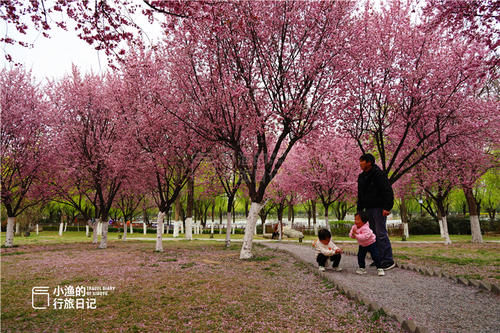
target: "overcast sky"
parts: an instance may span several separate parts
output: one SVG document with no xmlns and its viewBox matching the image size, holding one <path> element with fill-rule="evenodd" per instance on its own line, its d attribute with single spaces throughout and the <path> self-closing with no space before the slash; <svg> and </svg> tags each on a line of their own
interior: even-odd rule
<svg viewBox="0 0 500 333">
<path fill-rule="evenodd" d="M 100 73 L 107 70 L 107 58 L 104 51 L 98 51 L 77 36 L 77 32 L 69 28 L 65 31 L 56 27 L 49 31 L 51 38 L 44 38 L 40 32 L 33 30 L 27 35 L 19 35 L 12 26 L 8 26 L 4 21 L 0 25 L 0 35 L 4 35 L 7 33 L 10 37 L 34 44 L 34 48 L 30 48 L 8 45 L 1 45 L 2 50 L 0 55 L 2 68 L 13 66 L 5 58 L 6 53 L 10 54 L 16 63 L 21 63 L 27 68 L 32 70 L 33 75 L 39 80 L 46 78 L 59 78 L 67 74 L 71 73 L 72 64 L 78 65 L 82 72 L 89 72 Z M 157 40 L 162 36 L 161 30 L 158 25 L 152 27 L 142 15 L 135 20 L 145 31 L 150 39 Z"/>
</svg>

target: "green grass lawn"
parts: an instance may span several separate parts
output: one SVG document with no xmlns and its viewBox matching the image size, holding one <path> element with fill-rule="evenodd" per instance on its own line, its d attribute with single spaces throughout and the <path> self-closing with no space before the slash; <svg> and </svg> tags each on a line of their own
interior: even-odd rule
<svg viewBox="0 0 500 333">
<path fill-rule="evenodd" d="M 92 242 L 92 237 L 85 237 L 85 231 L 66 231 L 63 236 L 59 236 L 57 231 L 41 231 L 38 236 L 33 232 L 29 237 L 21 236 L 14 236 L 14 245 L 37 244 L 72 243 L 73 242 Z M 410 235 L 409 241 L 442 241 L 439 235 Z M 142 233 L 134 232 L 133 234 L 127 233 L 127 239 L 142 238 L 148 238 L 152 240 L 156 240 L 156 234 L 149 233 L 145 235 Z M 470 241 L 472 236 L 468 235 L 450 235 L 452 242 L 466 243 Z M 117 240 L 122 233 L 110 232 L 108 235 L 108 240 Z M 347 237 L 333 236 L 333 241 L 354 241 Z M 483 240 L 493 240 L 500 241 L 500 235 L 494 236 L 483 236 Z M 204 234 L 194 235 L 193 233 L 193 238 L 210 239 L 210 234 Z M 230 239 L 239 240 L 243 239 L 244 234 L 232 234 Z M 225 239 L 225 233 L 219 234 L 218 232 L 213 235 L 215 239 Z M 1 245 L 5 243 L 5 231 L 0 234 Z M 316 236 L 312 236 L 306 235 L 304 239 L 312 241 L 316 239 Z M 255 240 L 260 240 L 264 239 L 261 234 L 253 236 Z M 391 241 L 400 241 L 401 237 L 391 237 Z M 172 233 L 162 235 L 165 238 L 172 238 Z M 185 234 L 180 234 L 179 239 L 183 239 Z"/>
</svg>

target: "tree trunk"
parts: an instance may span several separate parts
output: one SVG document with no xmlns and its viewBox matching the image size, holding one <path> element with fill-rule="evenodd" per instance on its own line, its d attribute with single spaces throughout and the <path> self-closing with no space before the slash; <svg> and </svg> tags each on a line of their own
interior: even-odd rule
<svg viewBox="0 0 500 333">
<path fill-rule="evenodd" d="M 61 236 L 63 235 L 64 224 L 61 220 L 59 227 L 59 231 L 58 235 Z"/>
<path fill-rule="evenodd" d="M 99 243 L 98 242 L 98 233 L 99 225 L 97 220 L 95 220 L 92 224 L 93 235 L 93 239 L 92 243 L 95 244 Z"/>
<path fill-rule="evenodd" d="M 160 210 L 159 211 L 157 218 L 157 231 L 156 244 L 155 251 L 159 252 L 163 252 L 162 235 L 163 237 L 163 222 L 165 214 L 165 213 Z"/>
<path fill-rule="evenodd" d="M 479 213 L 476 201 L 474 197 L 472 189 L 465 186 L 463 190 L 469 207 L 470 222 L 471 226 L 472 242 L 475 243 L 481 243 L 483 242 L 480 225 L 479 220 Z"/>
<path fill-rule="evenodd" d="M 7 229 L 6 234 L 5 247 L 12 247 L 13 245 L 14 233 L 14 229 L 16 217 L 8 217 L 7 222 Z"/>
<path fill-rule="evenodd" d="M 180 195 L 179 194 L 175 201 L 175 209 L 174 220 L 176 221 L 180 221 L 181 203 L 180 199 Z"/>
<path fill-rule="evenodd" d="M 179 234 L 180 224 L 183 222 L 178 221 L 174 221 L 173 237 L 175 238 L 179 236 Z"/>
<path fill-rule="evenodd" d="M 39 226 L 40 225 L 36 224 L 36 235 L 40 234 L 39 233 Z"/>
<path fill-rule="evenodd" d="M 255 202 L 252 202 L 250 208 L 249 216 L 248 216 L 245 229 L 245 233 L 242 247 L 240 253 L 240 259 L 248 259 L 252 258 L 252 244 L 254 233 L 254 229 L 259 215 L 258 215 L 263 206 L 263 204 Z"/>
<path fill-rule="evenodd" d="M 123 236 L 122 240 L 125 241 L 127 237 L 127 230 L 128 228 L 125 221 L 124 222 L 124 226 L 123 230 L 124 228 Z"/>
<path fill-rule="evenodd" d="M 442 211 L 439 206 L 439 203 L 436 203 L 437 207 L 437 215 L 440 232 L 440 236 L 441 238 L 445 238 L 444 230 L 443 225 L 443 216 Z"/>
<path fill-rule="evenodd" d="M 278 224 L 278 228 L 279 238 L 278 238 L 281 242 L 282 238 L 282 222 L 284 206 L 282 203 L 280 203 L 277 210 Z"/>
<path fill-rule="evenodd" d="M 292 225 L 292 216 L 293 206 L 290 202 L 288 205 L 288 212 L 287 221 L 290 226 Z"/>
<path fill-rule="evenodd" d="M 408 218 L 408 215 L 406 203 L 406 199 L 403 197 L 401 197 L 401 207 L 400 205 L 401 220 L 403 227 L 403 239 L 406 240 L 409 238 Z"/>
<path fill-rule="evenodd" d="M 325 228 L 329 231 L 331 232 L 329 221 L 328 210 L 329 212 L 329 207 L 328 205 L 324 205 L 325 211 L 325 216 L 324 214 L 325 220 Z"/>
<path fill-rule="evenodd" d="M 106 220 L 108 219 L 105 219 L 105 221 L 101 223 L 102 227 L 102 231 L 101 242 L 99 246 L 99 248 L 103 249 L 107 248 L 107 239 L 108 227 L 109 223 Z"/>
<path fill-rule="evenodd" d="M 192 222 L 194 203 L 194 175 L 190 175 L 187 184 L 187 199 L 186 216 L 185 235 L 185 239 L 192 240 Z"/>
<path fill-rule="evenodd" d="M 230 243 L 232 223 L 232 215 L 230 207 L 227 212 L 227 221 L 226 234 L 225 245 L 226 247 L 230 247 Z"/>
<path fill-rule="evenodd" d="M 311 210 L 309 206 L 307 209 L 308 228 L 309 230 L 311 226 Z"/>
<path fill-rule="evenodd" d="M 143 234 L 146 235 L 147 233 L 146 223 L 144 221 L 143 226 Z"/>
<path fill-rule="evenodd" d="M 215 215 L 215 199 L 212 203 L 211 210 L 211 220 L 213 226 Z"/>
<path fill-rule="evenodd" d="M 445 215 L 443 215 L 442 218 L 443 232 L 444 236 L 443 238 L 445 239 L 444 243 L 445 245 L 449 245 L 452 244 L 449 234 L 447 226 L 447 216 Z"/>
<path fill-rule="evenodd" d="M 316 216 L 316 202 L 315 200 L 311 200 L 311 205 L 313 221 L 314 229 L 314 234 L 317 235 L 318 235 L 318 230 Z"/>
</svg>

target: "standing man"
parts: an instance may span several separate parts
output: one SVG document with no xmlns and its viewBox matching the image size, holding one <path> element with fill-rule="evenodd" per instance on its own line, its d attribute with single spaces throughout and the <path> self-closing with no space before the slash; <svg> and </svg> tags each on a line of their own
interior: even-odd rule
<svg viewBox="0 0 500 333">
<path fill-rule="evenodd" d="M 394 196 L 392 188 L 385 173 L 375 164 L 375 157 L 371 154 L 363 154 L 360 158 L 360 166 L 363 172 L 358 177 L 358 191 L 357 212 L 366 211 L 369 218 L 369 225 L 375 234 L 381 262 L 381 268 L 388 270 L 395 267 L 391 245 L 386 226 L 387 215 L 389 215 L 394 203 Z"/>
</svg>

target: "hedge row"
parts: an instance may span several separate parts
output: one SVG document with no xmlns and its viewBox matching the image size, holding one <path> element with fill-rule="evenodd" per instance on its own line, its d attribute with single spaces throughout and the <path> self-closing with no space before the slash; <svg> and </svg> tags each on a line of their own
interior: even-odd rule
<svg viewBox="0 0 500 333">
<path fill-rule="evenodd" d="M 421 218 L 410 221 L 409 225 L 409 230 L 410 234 L 418 235 L 431 234 L 439 234 L 440 232 L 438 222 L 431 218 Z M 471 235 L 471 230 L 469 218 L 450 216 L 447 219 L 447 223 L 449 234 L 458 235 Z M 482 233 L 489 232 L 500 232 L 500 220 L 493 221 L 485 220 L 480 220 L 480 224 Z"/>
</svg>

